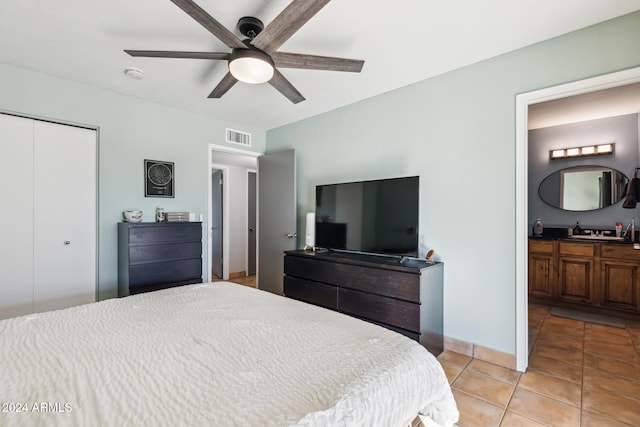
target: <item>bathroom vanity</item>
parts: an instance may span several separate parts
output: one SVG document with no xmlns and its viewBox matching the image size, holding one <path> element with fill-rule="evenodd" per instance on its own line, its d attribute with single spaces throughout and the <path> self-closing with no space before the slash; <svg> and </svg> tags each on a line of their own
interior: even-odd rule
<svg viewBox="0 0 640 427">
<path fill-rule="evenodd" d="M 640 250 L 635 250 L 632 243 L 591 239 L 530 237 L 529 241 L 528 280 L 529 302 L 576 308 L 601 314 L 607 314 L 634 319 L 640 319 Z"/>
</svg>

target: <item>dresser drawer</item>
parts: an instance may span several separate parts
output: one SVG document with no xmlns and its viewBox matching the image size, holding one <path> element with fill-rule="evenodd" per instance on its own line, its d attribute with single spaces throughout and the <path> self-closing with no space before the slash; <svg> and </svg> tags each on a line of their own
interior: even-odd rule
<svg viewBox="0 0 640 427">
<path fill-rule="evenodd" d="M 375 321 L 364 317 L 352 314 L 348 314 L 352 317 L 369 322 L 393 331 L 406 336 L 411 339 L 420 342 L 421 333 L 408 330 L 387 324 L 380 322 Z"/>
<path fill-rule="evenodd" d="M 184 281 L 195 279 L 201 279 L 202 275 L 202 262 L 200 257 L 195 259 L 190 259 L 174 261 L 131 265 L 129 275 L 129 288 Z"/>
<path fill-rule="evenodd" d="M 622 259 L 640 262 L 640 250 L 635 250 L 631 244 L 627 245 L 617 244 L 602 244 L 601 249 L 601 257 L 603 258 Z"/>
<path fill-rule="evenodd" d="M 286 276 L 284 282 L 284 292 L 285 296 L 335 310 L 337 310 L 338 294 L 338 288 L 333 286 Z"/>
<path fill-rule="evenodd" d="M 552 254 L 553 252 L 554 240 L 535 240 L 529 239 L 528 243 L 529 247 L 529 252 Z"/>
<path fill-rule="evenodd" d="M 337 285 L 339 282 L 339 275 L 334 269 L 336 264 L 326 261 L 293 256 L 285 256 L 284 261 L 284 273 L 288 276 L 292 276 L 317 282 L 321 282 L 332 285 Z"/>
<path fill-rule="evenodd" d="M 202 279 L 193 279 L 189 280 L 164 284 L 157 284 L 146 286 L 140 286 L 130 287 L 128 295 L 134 295 L 142 293 L 151 292 L 181 286 L 192 284 L 202 283 Z"/>
<path fill-rule="evenodd" d="M 149 244 L 167 242 L 178 242 L 201 241 L 202 237 L 201 232 L 201 223 L 181 223 L 174 224 L 160 223 L 141 226 L 137 226 L 129 227 L 129 245 L 144 244 Z"/>
<path fill-rule="evenodd" d="M 338 296 L 338 305 L 339 311 L 346 313 L 364 317 L 375 322 L 379 322 L 416 332 L 420 332 L 420 305 L 414 303 L 366 293 L 348 289 L 340 288 Z"/>
<path fill-rule="evenodd" d="M 353 289 L 415 302 L 420 302 L 420 275 L 383 269 L 336 263 L 328 261 L 292 256 L 285 256 L 284 270 L 286 275 Z"/>
<path fill-rule="evenodd" d="M 395 271 L 357 266 L 353 266 L 339 265 L 337 269 L 341 277 L 339 282 L 342 287 L 395 298 L 418 303 L 420 302 L 420 276 L 416 274 L 409 274 Z"/>
<path fill-rule="evenodd" d="M 195 258 L 201 258 L 201 242 L 196 242 L 179 243 L 165 244 L 161 244 L 138 246 L 129 246 L 129 261 L 131 265 L 140 263 L 151 262 L 156 262 Z"/>
<path fill-rule="evenodd" d="M 593 243 L 580 243 L 564 242 L 560 242 L 559 247 L 559 251 L 560 255 L 573 255 L 578 256 L 593 257 L 595 254 L 594 249 L 595 247 Z"/>
</svg>

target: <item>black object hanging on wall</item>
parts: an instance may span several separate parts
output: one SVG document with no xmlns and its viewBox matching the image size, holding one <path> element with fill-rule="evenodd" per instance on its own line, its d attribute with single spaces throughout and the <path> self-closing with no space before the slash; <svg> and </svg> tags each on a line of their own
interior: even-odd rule
<svg viewBox="0 0 640 427">
<path fill-rule="evenodd" d="M 145 159 L 144 164 L 145 190 L 145 197 L 163 197 L 174 198 L 174 162 L 168 162 Z"/>
<path fill-rule="evenodd" d="M 640 180 L 638 177 L 638 171 L 640 168 L 635 168 L 634 178 L 633 178 L 628 182 L 625 197 L 623 204 L 623 208 L 634 209 L 640 197 Z"/>
</svg>

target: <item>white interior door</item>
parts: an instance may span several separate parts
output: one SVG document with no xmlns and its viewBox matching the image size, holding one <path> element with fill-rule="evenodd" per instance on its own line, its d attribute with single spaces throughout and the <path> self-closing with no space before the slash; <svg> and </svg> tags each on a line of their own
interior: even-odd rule
<svg viewBox="0 0 640 427">
<path fill-rule="evenodd" d="M 31 225 L 33 221 L 33 120 L 4 114 L 0 114 L 0 156 L 2 160 L 0 170 L 0 179 L 3 184 L 3 207 L 0 211 L 0 319 L 33 313 L 33 231 Z"/>
<path fill-rule="evenodd" d="M 295 154 L 294 150 L 288 150 L 258 157 L 258 288 L 277 294 L 283 294 L 284 255 L 284 251 L 295 249 L 297 244 L 296 237 L 296 183 Z"/>
<path fill-rule="evenodd" d="M 94 130 L 39 121 L 34 122 L 34 311 L 38 312 L 72 306 L 95 301 L 96 285 L 96 134 Z"/>
</svg>

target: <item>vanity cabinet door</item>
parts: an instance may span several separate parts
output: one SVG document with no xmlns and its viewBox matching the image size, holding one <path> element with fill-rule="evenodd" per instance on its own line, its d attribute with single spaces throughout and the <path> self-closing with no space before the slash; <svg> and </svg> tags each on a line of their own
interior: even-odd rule
<svg viewBox="0 0 640 427">
<path fill-rule="evenodd" d="M 571 243 L 561 242 L 559 246 L 558 270 L 558 299 L 567 302 L 574 302 L 586 304 L 592 304 L 595 302 L 594 293 L 594 270 L 595 264 L 594 259 L 595 251 L 594 244 L 588 243 Z"/>
<path fill-rule="evenodd" d="M 549 300 L 555 300 L 557 297 L 557 272 L 556 268 L 554 242 L 549 240 L 531 241 L 530 239 L 529 244 L 528 279 L 528 288 L 529 296 L 533 297 L 537 297 Z"/>
<path fill-rule="evenodd" d="M 531 253 L 529 257 L 529 266 L 528 291 L 530 296 L 546 298 L 551 299 L 555 299 L 556 289 L 556 277 L 554 257 L 551 255 Z"/>
<path fill-rule="evenodd" d="M 601 303 L 604 307 L 635 311 L 640 311 L 640 269 L 637 263 L 622 260 L 618 261 L 604 259 L 601 265 L 601 278 L 602 290 Z"/>
</svg>

